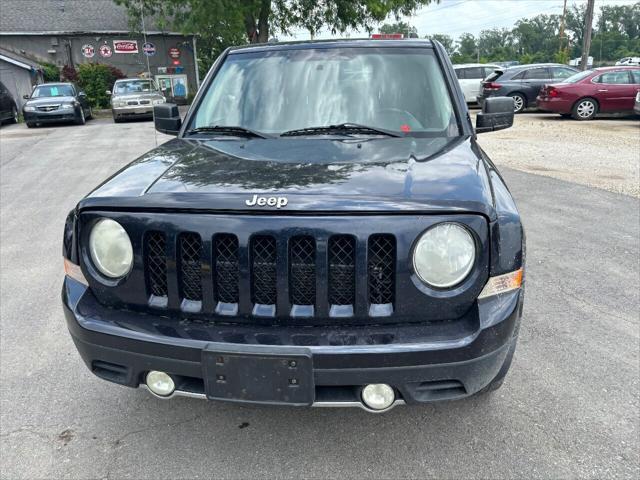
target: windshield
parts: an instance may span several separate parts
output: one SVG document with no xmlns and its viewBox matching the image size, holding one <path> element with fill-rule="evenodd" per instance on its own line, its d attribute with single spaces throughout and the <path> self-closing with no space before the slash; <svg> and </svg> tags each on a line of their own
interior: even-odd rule
<svg viewBox="0 0 640 480">
<path fill-rule="evenodd" d="M 452 103 L 438 62 L 430 48 L 311 48 L 268 52 L 234 53 L 229 55 L 212 82 L 189 128 L 200 128 L 210 126 L 234 126 L 277 135 L 293 130 L 343 124 L 354 124 L 398 132 L 403 135 L 452 137 L 459 135 Z"/>
<path fill-rule="evenodd" d="M 561 82 L 559 83 L 576 83 L 592 74 L 595 70 L 587 70 L 575 74 L 565 79 Z"/>
<path fill-rule="evenodd" d="M 129 80 L 131 81 L 116 82 L 114 88 L 114 93 L 118 95 L 130 94 L 148 92 L 153 92 L 157 90 L 156 86 L 152 81 L 148 80 Z"/>
<path fill-rule="evenodd" d="M 55 97 L 74 96 L 75 94 L 73 87 L 70 85 L 43 85 L 35 88 L 32 95 L 32 98 L 47 97 Z"/>
</svg>

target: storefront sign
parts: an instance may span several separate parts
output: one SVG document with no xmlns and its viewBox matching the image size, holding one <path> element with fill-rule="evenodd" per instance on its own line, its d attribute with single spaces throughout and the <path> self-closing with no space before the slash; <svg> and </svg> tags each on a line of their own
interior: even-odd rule
<svg viewBox="0 0 640 480">
<path fill-rule="evenodd" d="M 99 52 L 102 58 L 108 58 L 112 56 L 113 52 L 110 46 L 106 44 L 104 44 L 99 47 Z"/>
<path fill-rule="evenodd" d="M 150 42 L 148 42 L 143 44 L 143 53 L 148 56 L 152 56 L 156 54 L 156 48 L 154 44 Z"/>
<path fill-rule="evenodd" d="M 181 53 L 179 49 L 176 47 L 171 47 L 168 52 L 170 57 L 174 59 L 176 59 L 180 58 Z"/>
<path fill-rule="evenodd" d="M 115 53 L 138 53 L 138 46 L 137 41 L 133 40 L 113 40 L 114 50 Z"/>
<path fill-rule="evenodd" d="M 83 56 L 87 58 L 91 58 L 95 56 L 95 49 L 93 45 L 89 44 L 86 44 L 82 46 L 82 52 Z"/>
</svg>

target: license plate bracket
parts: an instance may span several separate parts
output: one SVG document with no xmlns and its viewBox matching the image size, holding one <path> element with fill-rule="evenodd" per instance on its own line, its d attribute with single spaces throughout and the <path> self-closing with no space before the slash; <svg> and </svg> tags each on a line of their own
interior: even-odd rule
<svg viewBox="0 0 640 480">
<path fill-rule="evenodd" d="M 205 391 L 208 398 L 214 400 L 307 406 L 313 404 L 315 397 L 315 388 L 313 378 L 313 364 L 310 350 L 303 347 L 282 347 L 262 346 L 209 344 L 202 350 L 202 361 L 204 373 Z"/>
</svg>

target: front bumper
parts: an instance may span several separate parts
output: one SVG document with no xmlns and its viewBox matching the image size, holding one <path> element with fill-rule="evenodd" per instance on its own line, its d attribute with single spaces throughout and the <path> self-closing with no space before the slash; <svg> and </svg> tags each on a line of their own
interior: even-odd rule
<svg viewBox="0 0 640 480">
<path fill-rule="evenodd" d="M 75 109 L 61 109 L 53 110 L 48 112 L 38 111 L 33 112 L 23 111 L 24 122 L 33 123 L 54 123 L 75 121 L 79 115 L 79 110 Z"/>
<path fill-rule="evenodd" d="M 124 107 L 112 108 L 112 113 L 115 118 L 121 118 L 142 116 L 149 117 L 153 116 L 153 107 L 152 103 L 147 105 L 140 105 L 130 106 Z"/>
<path fill-rule="evenodd" d="M 312 357 L 312 374 L 315 393 L 313 406 L 359 405 L 359 388 L 370 383 L 387 383 L 397 390 L 400 400 L 409 404 L 463 398 L 474 394 L 490 383 L 501 369 L 510 348 L 516 340 L 522 309 L 523 291 L 519 290 L 486 299 L 480 302 L 471 314 L 460 320 L 423 325 L 304 328 L 191 323 L 186 321 L 128 311 L 113 310 L 100 305 L 87 287 L 67 277 L 64 282 L 62 294 L 65 317 L 73 340 L 84 362 L 93 373 L 104 379 L 134 388 L 142 385 L 147 371 L 158 370 L 169 373 L 175 378 L 177 394 L 206 398 L 205 385 L 206 370 L 202 352 L 209 349 L 257 346 L 267 352 L 272 349 L 278 353 L 288 350 L 298 351 L 303 347 Z M 228 400 L 251 403 L 240 398 Z"/>
</svg>

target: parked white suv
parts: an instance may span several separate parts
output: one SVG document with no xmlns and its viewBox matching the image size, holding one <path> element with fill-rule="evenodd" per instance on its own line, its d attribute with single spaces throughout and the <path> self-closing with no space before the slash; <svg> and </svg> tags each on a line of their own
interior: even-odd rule
<svg viewBox="0 0 640 480">
<path fill-rule="evenodd" d="M 481 90 L 482 80 L 492 73 L 497 69 L 501 69 L 500 66 L 489 64 L 462 64 L 458 65 L 453 65 L 459 82 L 464 94 L 467 103 L 472 103 L 477 101 L 477 97 Z"/>
</svg>

